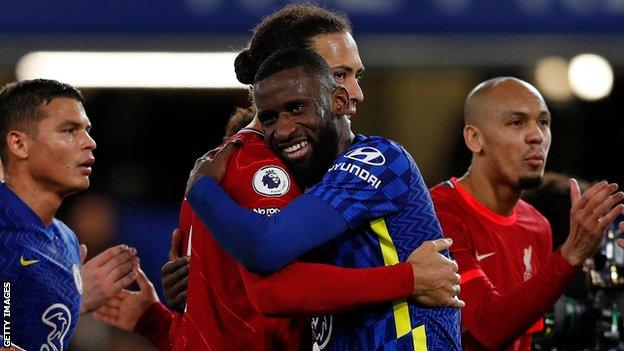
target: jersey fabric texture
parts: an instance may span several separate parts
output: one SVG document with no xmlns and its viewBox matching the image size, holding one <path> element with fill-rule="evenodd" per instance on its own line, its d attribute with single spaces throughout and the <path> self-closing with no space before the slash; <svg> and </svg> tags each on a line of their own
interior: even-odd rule
<svg viewBox="0 0 624 351">
<path fill-rule="evenodd" d="M 531 335 L 542 328 L 541 317 L 555 302 L 578 270 L 567 263 L 560 254 L 551 252 L 551 234 L 549 222 L 534 208 L 522 200 L 518 202 L 510 216 L 498 215 L 480 203 L 464 188 L 458 183 L 456 177 L 431 189 L 431 193 L 441 225 L 446 236 L 452 238 L 451 254 L 458 264 L 461 277 L 461 297 L 467 304 L 462 310 L 463 335 L 462 339 L 464 350 L 502 349 L 520 351 L 531 350 Z"/>
<path fill-rule="evenodd" d="M 210 233 L 192 211 L 185 200 L 181 208 L 180 227 L 185 237 L 184 243 L 191 257 L 189 272 L 186 312 L 182 315 L 175 315 L 170 337 L 173 341 L 173 350 L 297 350 L 302 349 L 304 320 L 265 317 L 256 311 L 248 298 L 238 263 L 217 245 Z M 273 156 L 260 133 L 249 129 L 244 129 L 229 140 L 240 140 L 243 144 L 230 158 L 222 186 L 239 204 L 263 214 L 271 214 L 279 210 L 301 192 L 290 178 L 280 160 Z"/>
<path fill-rule="evenodd" d="M 79 246 L 75 234 L 63 223 L 56 219 L 48 226 L 11 190 L 4 183 L 0 184 L 0 276 L 3 285 L 4 295 L 3 299 L 5 327 L 9 327 L 11 342 L 26 350 L 63 350 L 67 349 L 79 317 L 82 288 Z M 10 306 L 10 313 L 7 317 L 7 306 Z"/>
<path fill-rule="evenodd" d="M 442 238 L 442 232 L 434 210 L 428 190 L 414 161 L 403 147 L 385 138 L 357 135 L 350 147 L 340 155 L 321 181 L 307 192 L 323 200 L 340 212 L 347 222 L 350 230 L 333 241 L 319 248 L 314 254 L 317 258 L 343 267 L 370 267 L 396 264 L 407 259 L 410 253 L 425 241 Z M 459 310 L 452 308 L 424 308 L 408 300 L 403 299 L 371 306 L 365 308 L 312 320 L 315 348 L 322 350 L 460 350 Z"/>
</svg>

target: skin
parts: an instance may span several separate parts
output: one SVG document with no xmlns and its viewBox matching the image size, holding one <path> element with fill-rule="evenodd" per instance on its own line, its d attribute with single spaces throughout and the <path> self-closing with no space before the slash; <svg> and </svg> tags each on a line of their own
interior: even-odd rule
<svg viewBox="0 0 624 351">
<path fill-rule="evenodd" d="M 513 79 L 507 79 L 493 87 L 478 91 L 467 99 L 466 112 L 468 124 L 464 127 L 464 137 L 466 144 L 473 154 L 471 168 L 459 182 L 467 188 L 475 187 L 480 190 L 474 194 L 479 201 L 500 215 L 510 215 L 520 196 L 521 190 L 519 178 L 542 178 L 546 160 L 551 141 L 550 125 L 551 119 L 549 110 L 539 92 L 525 82 Z"/>
<path fill-rule="evenodd" d="M 76 192 L 87 189 L 89 185 L 89 177 L 94 160 L 93 151 L 97 145 L 89 134 L 91 125 L 81 102 L 68 98 L 54 98 L 47 104 L 42 104 L 40 108 L 45 117 L 37 123 L 34 133 L 16 130 L 10 131 L 7 136 L 8 147 L 10 155 L 5 180 L 6 184 L 39 216 L 44 224 L 49 225 L 56 211 L 65 197 Z"/>
<path fill-rule="evenodd" d="M 272 147 L 274 152 L 284 160 L 291 169 L 297 169 L 305 173 L 319 169 L 324 170 L 330 167 L 335 157 L 351 144 L 354 136 L 350 129 L 350 125 L 344 115 L 349 112 L 350 98 L 345 88 L 339 86 L 332 91 L 325 91 L 327 99 L 315 92 L 322 90 L 329 90 L 319 84 L 318 80 L 311 77 L 300 67 L 279 72 L 263 80 L 254 86 L 254 99 L 265 137 L 266 142 Z M 335 130 L 338 150 L 328 150 L 334 153 L 325 163 L 315 164 L 314 154 L 323 151 L 319 148 L 327 147 L 328 141 L 323 142 L 321 135 L 326 130 Z M 300 184 L 305 187 L 312 184 Z"/>
<path fill-rule="evenodd" d="M 5 181 L 7 186 L 13 191 L 35 212 L 45 225 L 50 224 L 63 199 L 70 194 L 87 189 L 89 185 L 89 177 L 94 160 L 93 151 L 97 145 L 89 134 L 91 124 L 81 103 L 71 98 L 58 97 L 40 106 L 43 117 L 31 131 L 15 130 L 9 131 L 7 136 L 8 158 Z M 89 312 L 99 307 L 108 299 L 135 280 L 132 268 L 137 266 L 136 250 L 125 246 L 119 246 L 108 249 L 83 265 L 82 269 L 83 285 L 83 297 L 81 301 L 81 313 Z M 81 264 L 87 256 L 87 247 L 81 244 Z"/>
<path fill-rule="evenodd" d="M 313 37 L 311 41 L 311 49 L 324 59 L 332 71 L 337 83 L 345 88 L 349 94 L 350 98 L 350 116 L 355 115 L 357 104 L 364 100 L 364 95 L 359 83 L 365 69 L 360 58 L 357 45 L 352 35 L 347 32 L 320 35 Z"/>
<path fill-rule="evenodd" d="M 504 216 L 511 214 L 521 195 L 523 179 L 540 179 L 543 175 L 545 164 L 551 141 L 550 124 L 551 116 L 542 97 L 534 87 L 527 83 L 514 78 L 507 77 L 498 79 L 493 84 L 479 85 L 467 98 L 465 110 L 466 125 L 464 129 L 464 139 L 473 156 L 470 169 L 459 181 L 477 200 L 494 212 Z M 578 266 L 595 253 L 603 239 L 605 229 L 620 214 L 624 212 L 624 205 L 617 203 L 624 200 L 624 193 L 616 192 L 618 184 L 597 183 L 582 194 L 575 179 L 570 179 L 571 208 L 570 213 L 570 231 L 567 239 L 561 247 L 561 254 L 571 265 Z"/>
</svg>

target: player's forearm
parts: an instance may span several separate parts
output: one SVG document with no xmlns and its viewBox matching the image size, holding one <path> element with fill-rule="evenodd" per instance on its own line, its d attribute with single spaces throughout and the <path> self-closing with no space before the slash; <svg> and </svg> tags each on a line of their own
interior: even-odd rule
<svg viewBox="0 0 624 351">
<path fill-rule="evenodd" d="M 195 184 L 189 193 L 188 200 L 197 215 L 211 231 L 215 239 L 225 250 L 250 271 L 266 273 L 277 271 L 303 254 L 333 239 L 348 229 L 346 221 L 335 209 L 314 196 L 302 194 L 281 212 L 271 217 L 264 216 L 245 209 L 234 202 L 213 179 L 204 177 Z"/>
<path fill-rule="evenodd" d="M 466 306 L 462 312 L 462 322 L 473 336 L 489 349 L 499 349 L 521 336 L 548 311 L 564 291 L 569 282 L 578 270 L 570 265 L 557 253 L 551 255 L 540 271 L 524 283 L 504 295 L 498 293 L 485 276 L 476 278 L 462 285 L 461 298 L 466 302 Z"/>
<path fill-rule="evenodd" d="M 411 297 L 413 289 L 413 277 L 412 268 L 409 263 L 401 263 L 393 266 L 355 269 L 312 263 L 296 262 L 269 276 L 261 276 L 245 272 L 243 274 L 250 299 L 257 309 L 263 314 L 272 316 L 285 315 L 314 315 L 336 313 L 361 307 L 366 305 Z"/>
<path fill-rule="evenodd" d="M 169 334 L 173 320 L 173 313 L 169 310 L 160 302 L 156 302 L 150 306 L 138 321 L 135 327 L 135 332 L 140 335 L 146 338 L 161 351 L 168 351 L 171 347 L 171 343 L 169 338 Z"/>
</svg>

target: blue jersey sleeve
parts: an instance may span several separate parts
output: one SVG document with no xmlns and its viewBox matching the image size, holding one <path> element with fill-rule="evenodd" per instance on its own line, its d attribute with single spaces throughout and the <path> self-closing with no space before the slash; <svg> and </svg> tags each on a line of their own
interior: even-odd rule
<svg viewBox="0 0 624 351">
<path fill-rule="evenodd" d="M 187 200 L 197 215 L 210 230 L 219 245 L 250 271 L 266 273 L 277 271 L 303 254 L 335 238 L 347 230 L 347 224 L 341 215 L 331 206 L 311 195 L 300 195 L 280 212 L 270 217 L 250 211 L 235 203 L 212 178 L 204 177 L 198 180 L 189 193 Z"/>
<path fill-rule="evenodd" d="M 404 209 L 408 201 L 413 161 L 402 147 L 388 139 L 377 137 L 371 137 L 363 140 L 359 135 L 360 142 L 355 143 L 349 150 L 339 157 L 326 174 L 321 182 L 309 190 L 308 194 L 317 197 L 333 207 L 343 216 L 351 228 L 356 228 L 361 225 Z"/>
</svg>

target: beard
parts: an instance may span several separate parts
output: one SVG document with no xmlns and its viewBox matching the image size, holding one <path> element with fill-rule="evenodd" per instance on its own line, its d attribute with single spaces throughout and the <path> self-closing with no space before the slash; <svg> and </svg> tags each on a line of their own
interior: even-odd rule
<svg viewBox="0 0 624 351">
<path fill-rule="evenodd" d="M 335 124 L 329 122 L 322 127 L 317 141 L 308 140 L 312 147 L 312 154 L 309 159 L 293 162 L 286 159 L 283 159 L 298 185 L 303 189 L 305 189 L 319 182 L 334 162 L 336 159 L 338 151 L 338 132 Z"/>
<path fill-rule="evenodd" d="M 543 181 L 543 176 L 523 176 L 525 177 L 520 177 L 518 181 L 518 186 L 523 190 L 535 189 L 542 185 Z"/>
</svg>

